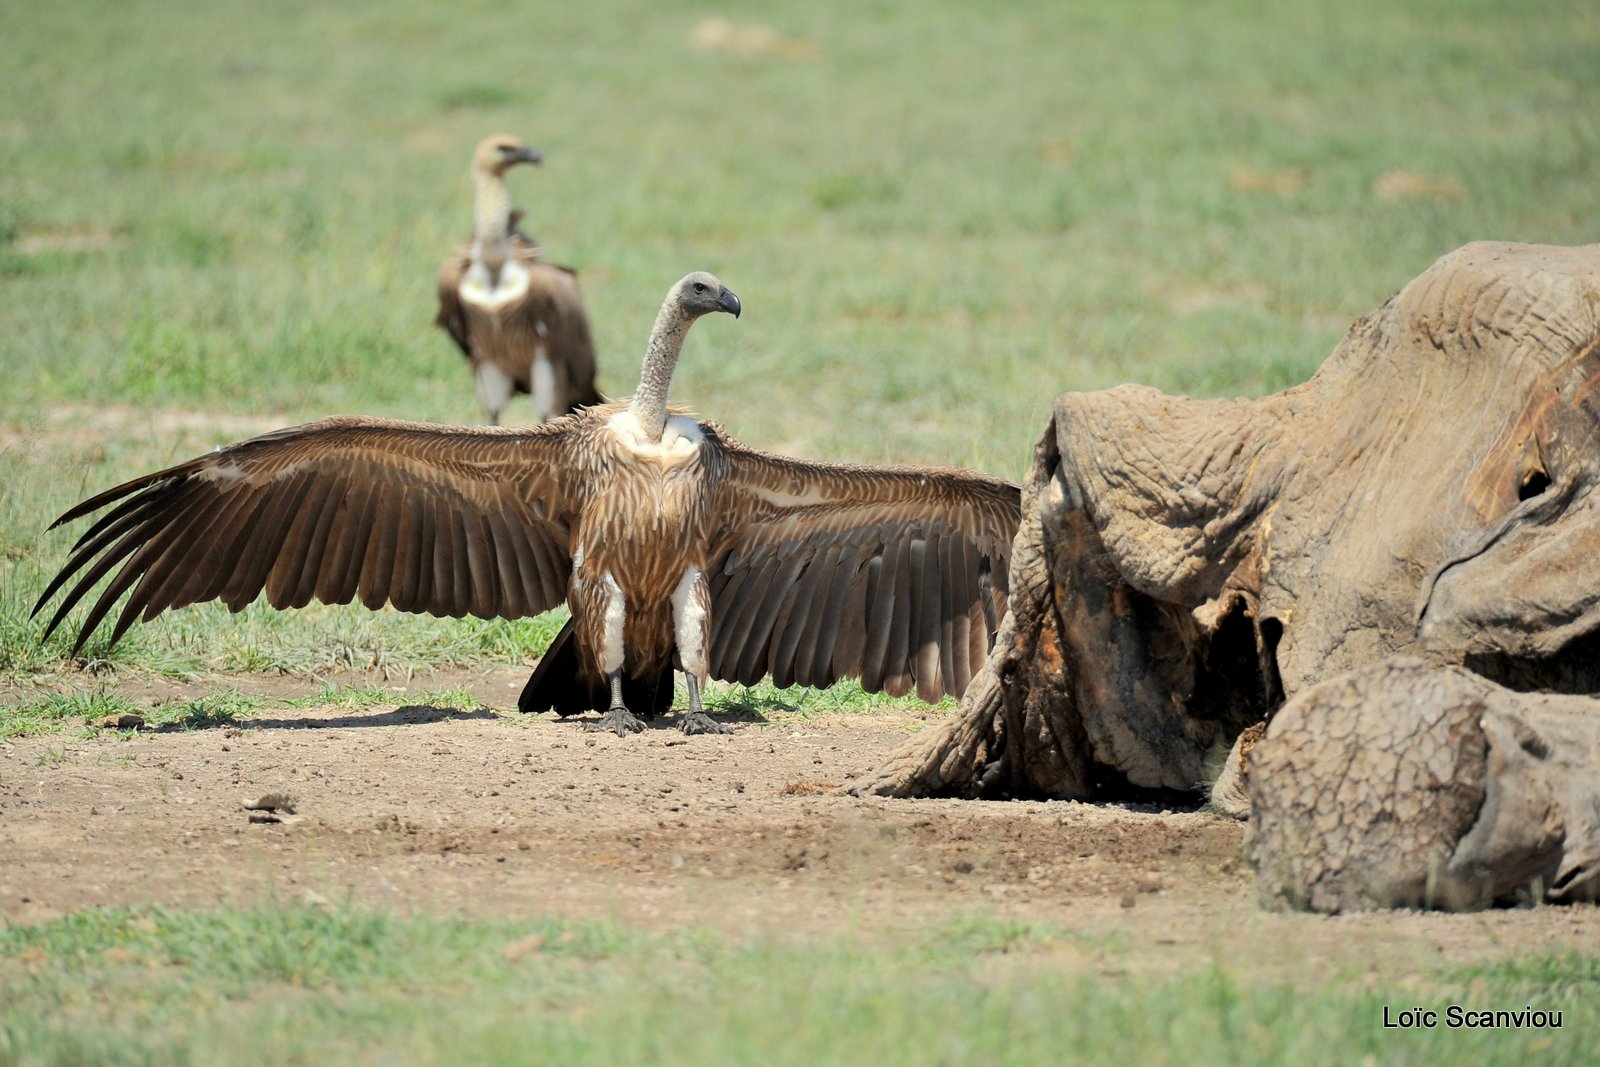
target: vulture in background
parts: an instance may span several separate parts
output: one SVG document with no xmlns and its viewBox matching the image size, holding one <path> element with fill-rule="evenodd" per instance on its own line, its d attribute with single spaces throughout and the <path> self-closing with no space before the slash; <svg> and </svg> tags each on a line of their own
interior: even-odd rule
<svg viewBox="0 0 1600 1067">
<path fill-rule="evenodd" d="M 624 735 L 672 704 L 674 661 L 685 672 L 689 705 L 680 722 L 685 733 L 731 732 L 704 714 L 700 694 L 708 676 L 749 684 L 770 673 L 776 685 L 824 685 L 855 676 L 868 691 L 915 692 L 926 701 L 963 692 L 991 645 L 1008 589 L 1008 555 L 1019 521 L 1019 488 L 998 479 L 954 469 L 817 463 L 761 452 L 666 404 L 669 385 L 689 326 L 706 312 L 740 313 L 740 301 L 711 274 L 690 274 L 670 290 L 649 338 L 638 389 L 630 401 L 606 403 L 528 428 L 460 427 L 342 416 L 276 431 L 112 488 L 68 510 L 55 526 L 104 509 L 35 605 L 35 614 L 80 571 L 48 624 L 47 636 L 102 577 L 113 574 L 83 622 L 75 652 L 126 593 L 111 639 L 167 609 L 216 598 L 237 612 L 264 591 L 275 609 L 352 601 L 444 616 L 523 618 L 568 602 L 572 619 L 538 665 L 518 703 L 523 711 L 606 709 L 597 726 Z"/>
<path fill-rule="evenodd" d="M 448 333 L 467 358 L 474 374 L 478 399 L 495 425 L 513 394 L 531 395 L 541 422 L 602 400 L 594 385 L 595 365 L 593 344 L 574 270 L 542 261 L 537 244 L 516 227 L 524 213 L 511 208 L 504 174 L 519 163 L 540 163 L 541 155 L 510 135 L 494 135 L 481 142 L 474 153 L 475 227 L 472 243 L 462 253 L 444 261 L 439 273 L 437 325 Z"/>
</svg>

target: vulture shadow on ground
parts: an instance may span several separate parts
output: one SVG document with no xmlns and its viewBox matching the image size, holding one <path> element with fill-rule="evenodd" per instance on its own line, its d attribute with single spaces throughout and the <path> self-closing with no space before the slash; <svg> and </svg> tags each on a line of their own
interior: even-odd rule
<svg viewBox="0 0 1600 1067">
<path fill-rule="evenodd" d="M 755 705 L 707 706 L 707 713 L 716 722 L 731 725 L 768 725 L 771 721 L 759 712 Z M 680 730 L 684 709 L 675 708 L 667 712 L 642 720 L 645 731 Z M 599 714 L 591 712 L 583 715 L 573 715 L 555 720 L 558 724 L 576 727 L 586 731 L 595 727 L 600 720 Z M 775 707 L 781 710 L 792 710 L 791 706 L 779 702 L 767 703 L 762 701 L 762 706 Z"/>
<path fill-rule="evenodd" d="M 450 720 L 491 720 L 497 718 L 496 712 L 484 707 L 467 710 L 447 706 L 407 705 L 374 714 L 350 713 L 331 718 L 245 718 L 236 720 L 195 722 L 180 720 L 152 729 L 148 732 L 174 732 L 206 727 L 231 725 L 241 729 L 275 730 L 369 728 L 424 725 Z"/>
</svg>

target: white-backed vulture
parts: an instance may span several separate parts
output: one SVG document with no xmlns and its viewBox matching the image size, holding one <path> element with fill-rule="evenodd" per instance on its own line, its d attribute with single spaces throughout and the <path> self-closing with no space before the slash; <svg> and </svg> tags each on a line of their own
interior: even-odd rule
<svg viewBox="0 0 1600 1067">
<path fill-rule="evenodd" d="M 111 638 L 169 608 L 215 598 L 238 611 L 264 591 L 275 609 L 352 601 L 444 616 L 522 617 L 569 603 L 572 619 L 531 678 L 519 704 L 524 710 L 608 708 L 599 725 L 623 733 L 644 728 L 628 705 L 650 716 L 671 703 L 674 657 L 686 674 L 689 704 L 681 725 L 688 733 L 728 731 L 703 713 L 700 693 L 708 676 L 748 683 L 770 673 L 776 684 L 824 686 L 849 675 L 870 691 L 915 692 L 926 701 L 963 692 L 993 639 L 1008 587 L 1008 554 L 1019 520 L 1019 489 L 1008 482 L 956 469 L 832 464 L 793 459 L 756 450 L 666 404 L 668 389 L 686 332 L 707 311 L 740 312 L 738 298 L 703 271 L 674 285 L 654 324 L 635 396 L 526 428 L 453 427 L 344 416 L 277 431 L 121 485 L 72 507 L 55 526 L 105 508 L 35 605 L 35 613 L 82 570 L 48 624 L 50 633 L 97 582 L 117 568 L 81 626 L 78 648 L 123 594 L 128 594 Z"/>
<path fill-rule="evenodd" d="M 479 401 L 495 425 L 513 394 L 530 395 L 541 422 L 602 401 L 595 387 L 595 359 L 591 334 L 574 270 L 543 261 L 536 243 L 516 227 L 524 212 L 511 208 L 504 173 L 519 163 L 540 163 L 541 155 L 511 135 L 494 135 L 482 141 L 474 153 L 475 229 L 471 245 L 442 263 L 438 278 L 439 310 L 435 321 L 458 345 L 472 367 Z"/>
</svg>

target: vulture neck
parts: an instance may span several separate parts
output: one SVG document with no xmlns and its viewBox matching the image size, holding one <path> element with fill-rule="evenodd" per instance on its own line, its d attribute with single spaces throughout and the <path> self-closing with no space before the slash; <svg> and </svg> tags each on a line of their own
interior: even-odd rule
<svg viewBox="0 0 1600 1067">
<path fill-rule="evenodd" d="M 506 183 L 501 175 L 486 170 L 476 173 L 475 224 L 472 258 L 486 267 L 494 284 L 498 284 L 499 273 L 509 256 L 510 203 Z"/>
<path fill-rule="evenodd" d="M 667 301 L 659 312 L 650 337 L 642 367 L 639 385 L 631 401 L 630 410 L 645 435 L 656 442 L 661 440 L 668 416 L 667 397 L 673 373 L 681 352 L 684 339 L 694 319 L 684 314 L 675 302 Z"/>
</svg>

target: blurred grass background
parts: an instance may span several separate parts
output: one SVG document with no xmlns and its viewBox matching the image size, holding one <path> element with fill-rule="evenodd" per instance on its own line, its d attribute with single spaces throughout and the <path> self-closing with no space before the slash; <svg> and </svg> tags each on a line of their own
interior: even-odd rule
<svg viewBox="0 0 1600 1067">
<path fill-rule="evenodd" d="M 464 363 L 431 323 L 435 266 L 470 230 L 469 152 L 486 132 L 511 130 L 545 151 L 546 166 L 512 174 L 513 193 L 551 257 L 581 269 L 607 392 L 628 393 L 660 295 L 689 268 L 713 269 L 744 299 L 747 315 L 695 331 L 674 396 L 756 445 L 822 458 L 956 463 L 1020 478 L 1055 393 L 1131 380 L 1195 394 L 1261 394 L 1305 379 L 1356 318 L 1453 247 L 1477 237 L 1576 244 L 1600 239 L 1600 8 L 1590 2 L 1242 3 L 779 4 L 583 3 L 198 4 L 85 1 L 10 9 L 0 48 L 0 480 L 0 670 L 29 671 L 60 661 L 60 642 L 41 650 L 24 610 L 61 560 L 67 537 L 40 533 L 45 521 L 90 491 L 260 429 L 340 411 L 459 422 L 480 418 Z M 243 651 L 220 666 L 273 665 L 334 627 L 350 661 L 400 657 L 424 664 L 505 652 L 504 631 L 325 610 L 287 622 L 200 608 L 132 640 L 118 662 L 193 666 L 199 646 L 237 641 Z"/>
</svg>

